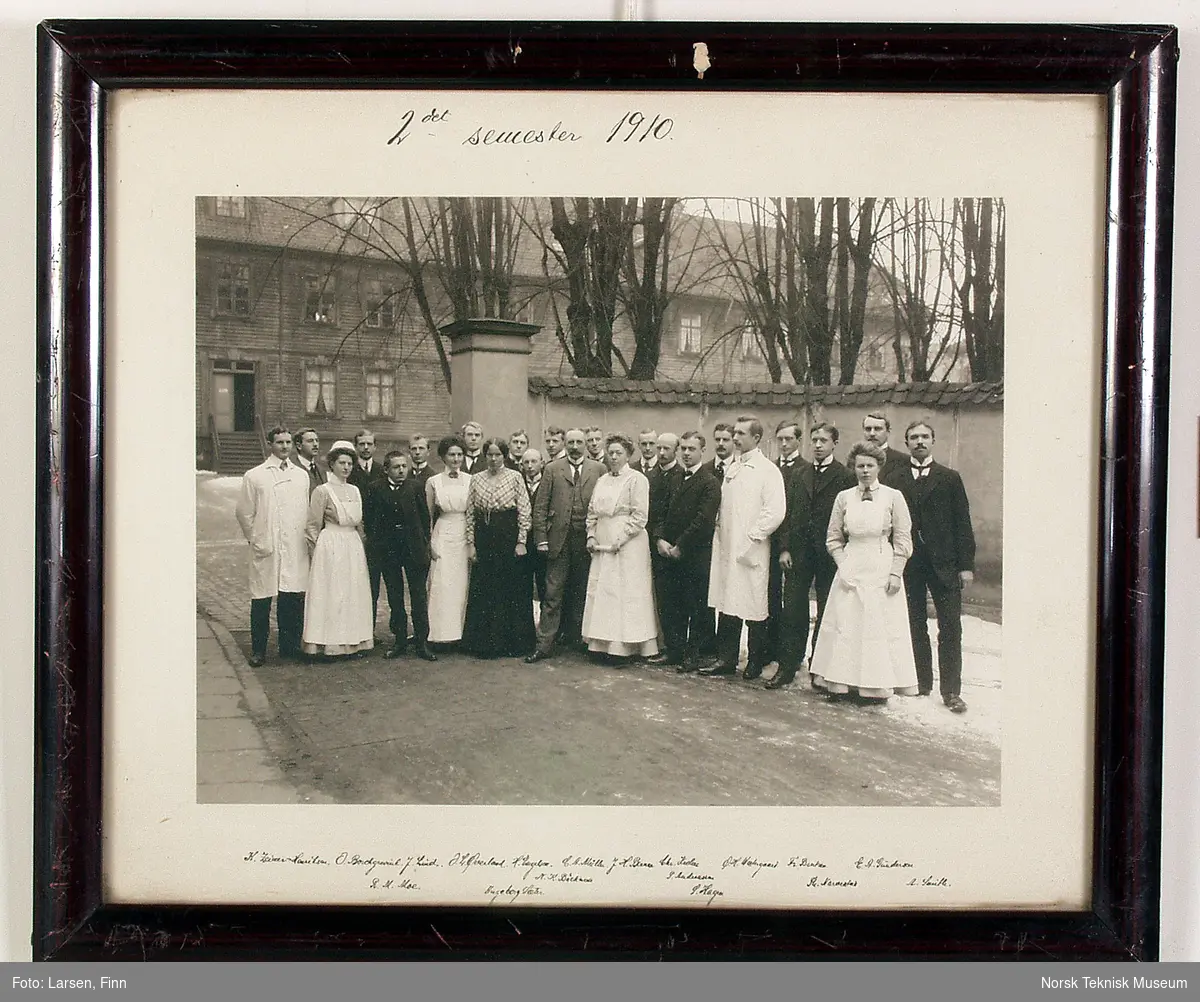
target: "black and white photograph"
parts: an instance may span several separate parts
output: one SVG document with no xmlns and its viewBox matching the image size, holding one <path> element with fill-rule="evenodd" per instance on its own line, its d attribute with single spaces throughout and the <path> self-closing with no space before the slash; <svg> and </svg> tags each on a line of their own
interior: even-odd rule
<svg viewBox="0 0 1200 1002">
<path fill-rule="evenodd" d="M 217 194 L 195 197 L 196 802 L 203 804 L 317 804 L 884 807 L 1001 806 L 1006 206 L 1000 195 L 685 197 L 322 196 Z"/>
</svg>

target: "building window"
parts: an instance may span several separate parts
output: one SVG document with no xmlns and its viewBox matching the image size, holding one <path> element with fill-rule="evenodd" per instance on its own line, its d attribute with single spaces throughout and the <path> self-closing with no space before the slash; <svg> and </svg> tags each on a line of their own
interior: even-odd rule
<svg viewBox="0 0 1200 1002">
<path fill-rule="evenodd" d="M 336 411 L 336 390 L 337 374 L 336 367 L 328 365 L 309 364 L 305 366 L 305 405 L 306 413 L 312 415 L 334 415 Z"/>
<path fill-rule="evenodd" d="M 328 324 L 336 324 L 335 309 L 335 281 L 332 275 L 318 276 L 305 276 L 305 298 L 304 319 L 309 322 Z"/>
<path fill-rule="evenodd" d="M 386 370 L 371 370 L 366 373 L 365 387 L 366 391 L 366 418 L 395 418 L 395 372 Z"/>
<path fill-rule="evenodd" d="M 752 359 L 760 357 L 761 353 L 758 331 L 756 325 L 750 324 L 742 328 L 740 339 L 740 350 L 742 359 Z"/>
<path fill-rule="evenodd" d="M 250 315 L 250 266 L 220 261 L 217 266 L 215 292 L 215 304 L 217 313 L 244 316 Z"/>
<path fill-rule="evenodd" d="M 373 328 L 392 329 L 395 323 L 396 309 L 396 291 L 394 287 L 379 280 L 371 280 L 367 282 L 366 326 Z"/>
<path fill-rule="evenodd" d="M 543 310 L 536 297 L 532 297 L 520 305 L 515 314 L 514 318 L 517 322 L 529 324 L 540 324 Z"/>
<path fill-rule="evenodd" d="M 218 196 L 215 200 L 215 209 L 217 217 L 246 218 L 246 198 L 239 196 Z"/>
<path fill-rule="evenodd" d="M 702 319 L 700 315 L 684 314 L 680 316 L 679 339 L 679 351 L 683 354 L 699 354 L 701 350 L 702 338 Z"/>
</svg>

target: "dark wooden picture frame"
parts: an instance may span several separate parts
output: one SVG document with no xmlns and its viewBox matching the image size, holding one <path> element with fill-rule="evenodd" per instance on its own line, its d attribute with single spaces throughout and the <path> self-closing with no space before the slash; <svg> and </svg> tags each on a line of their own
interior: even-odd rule
<svg viewBox="0 0 1200 1002">
<path fill-rule="evenodd" d="M 1158 956 L 1159 856 L 1169 313 L 1177 36 L 1172 27 L 765 24 L 98 22 L 47 22 L 39 29 L 37 674 L 34 957 L 38 959 L 570 959 L 823 958 L 1154 959 Z M 104 164 L 106 99 L 115 89 L 132 88 L 369 87 L 1086 93 L 1108 96 L 1107 250 L 1099 523 L 1092 908 L 1085 912 L 737 912 L 570 910 L 111 906 L 104 903 L 101 866 L 103 555 Z M 722 57 L 700 82 L 691 67 L 692 42 L 701 37 Z"/>
</svg>

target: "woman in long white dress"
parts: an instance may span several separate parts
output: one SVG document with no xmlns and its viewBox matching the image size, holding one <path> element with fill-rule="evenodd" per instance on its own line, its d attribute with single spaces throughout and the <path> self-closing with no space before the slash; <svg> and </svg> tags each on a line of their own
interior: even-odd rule
<svg viewBox="0 0 1200 1002">
<path fill-rule="evenodd" d="M 358 488 L 347 481 L 356 463 L 356 452 L 350 442 L 338 441 L 328 453 L 329 476 L 326 483 L 314 488 L 310 498 L 306 535 L 313 553 L 305 605 L 302 643 L 305 654 L 331 656 L 360 654 L 374 647 L 371 594 L 363 540 L 363 502 Z"/>
<path fill-rule="evenodd" d="M 876 445 L 862 441 L 851 448 L 848 460 L 859 484 L 836 495 L 825 542 L 838 567 L 829 595 L 812 660 L 812 684 L 837 698 L 855 689 L 863 699 L 884 701 L 893 693 L 916 696 L 918 690 L 903 580 L 904 567 L 912 552 L 912 520 L 902 492 L 877 482 L 886 456 Z"/>
<path fill-rule="evenodd" d="M 466 611 L 470 571 L 467 547 L 465 514 L 471 476 L 461 471 L 465 447 L 459 438 L 451 436 L 440 441 L 437 451 L 445 469 L 426 482 L 426 499 L 432 523 L 431 538 L 431 564 L 428 582 L 429 614 L 429 642 L 440 644 L 458 643 L 462 638 Z"/>
<path fill-rule="evenodd" d="M 635 447 L 623 436 L 609 436 L 605 448 L 605 461 L 610 473 L 600 478 L 591 497 L 587 517 L 587 545 L 591 558 L 582 629 L 582 635 L 590 651 L 619 657 L 650 656 L 658 652 L 659 625 L 653 596 L 650 545 L 646 528 L 649 505 L 649 482 L 642 472 L 630 469 L 628 463 Z"/>
</svg>

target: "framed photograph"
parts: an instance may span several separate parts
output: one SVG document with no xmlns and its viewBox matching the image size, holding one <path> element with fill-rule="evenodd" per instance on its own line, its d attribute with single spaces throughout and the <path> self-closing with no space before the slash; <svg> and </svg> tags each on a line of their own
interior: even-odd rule
<svg viewBox="0 0 1200 1002">
<path fill-rule="evenodd" d="M 471 23 L 47 22 L 40 28 L 38 608 L 35 953 L 39 959 L 381 957 L 875 957 L 1156 959 L 1166 417 L 1176 36 L 1172 27 Z"/>
</svg>

